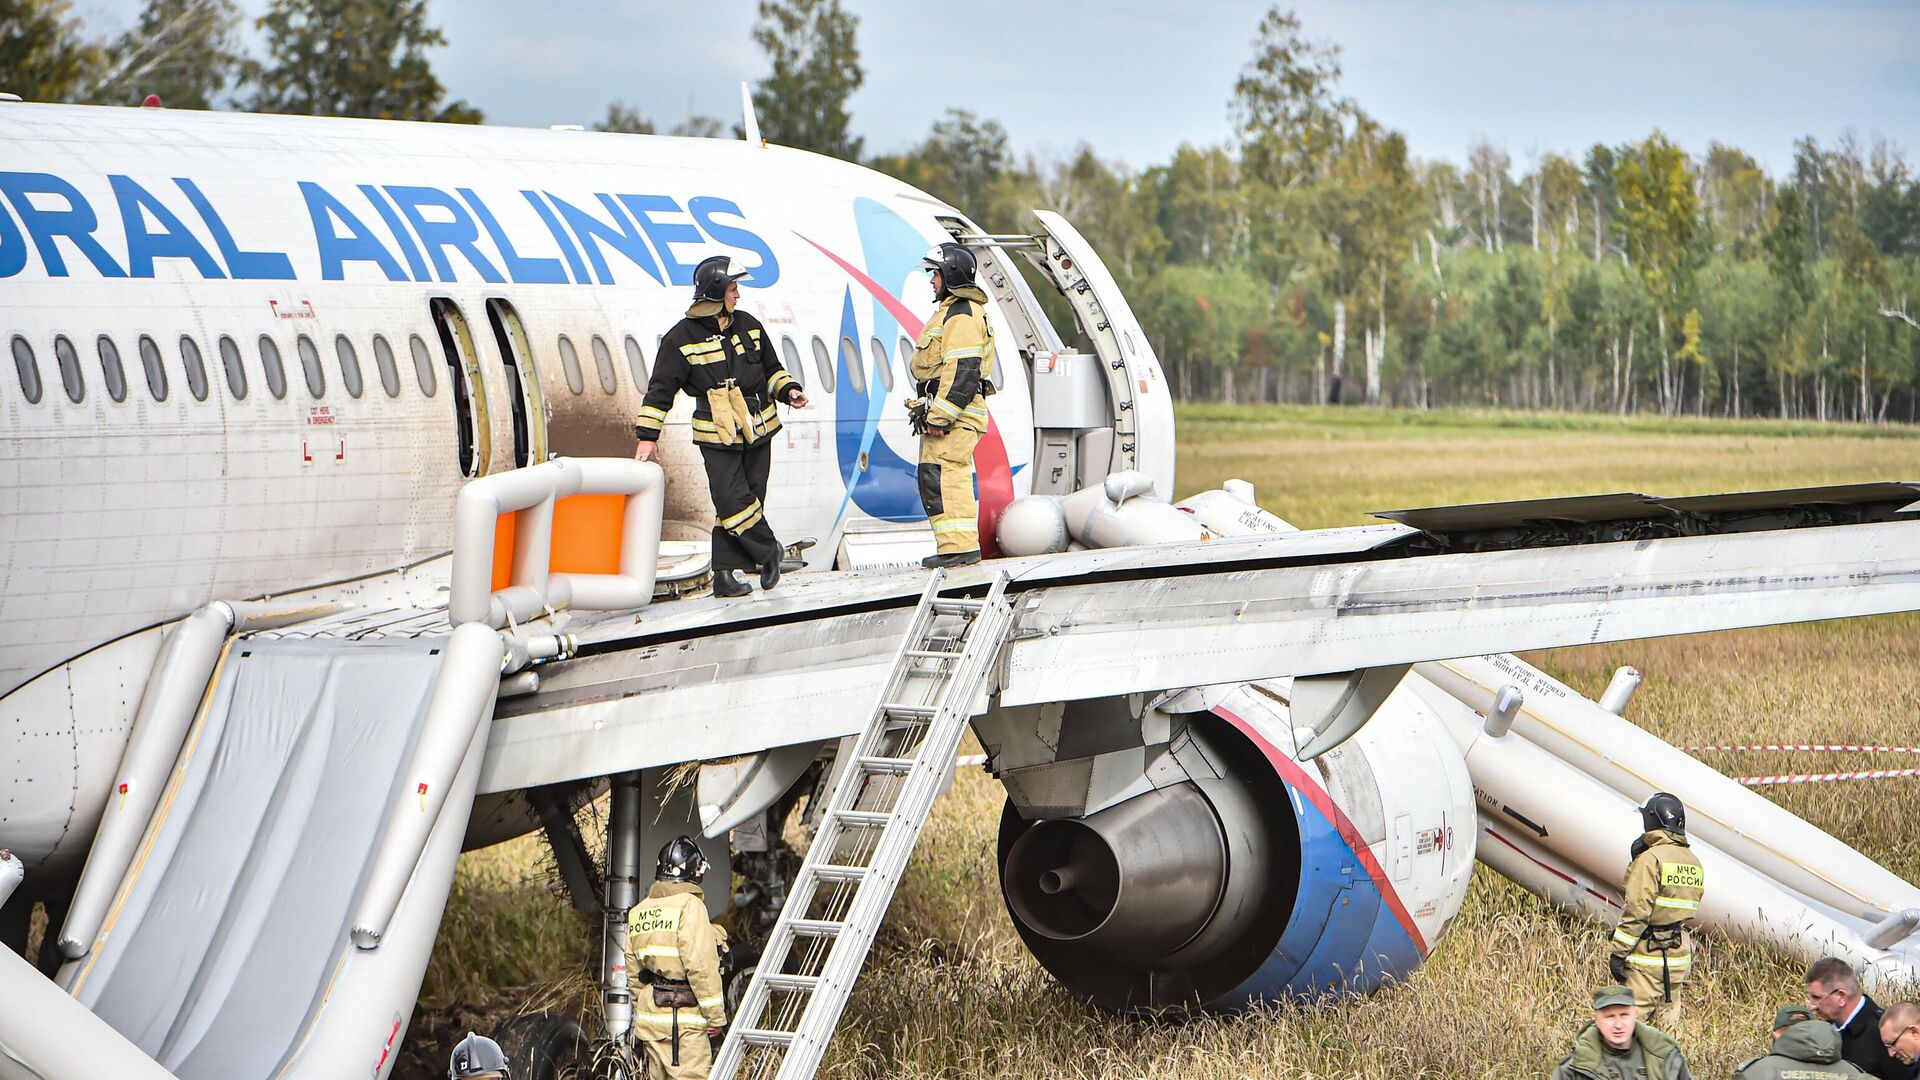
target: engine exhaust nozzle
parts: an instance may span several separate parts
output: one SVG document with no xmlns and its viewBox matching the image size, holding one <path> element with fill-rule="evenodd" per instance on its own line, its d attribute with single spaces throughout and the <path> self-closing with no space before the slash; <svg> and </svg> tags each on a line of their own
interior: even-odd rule
<svg viewBox="0 0 1920 1080">
<path fill-rule="evenodd" d="M 1002 877 L 1010 909 L 1025 926 L 1042 936 L 1114 955 L 1136 957 L 1166 955 L 1192 939 L 1214 914 L 1225 882 L 1225 843 L 1217 818 L 1206 799 L 1190 784 L 1180 784 L 1131 799 L 1085 818 L 1042 821 L 1023 834 L 1009 853 Z"/>
</svg>

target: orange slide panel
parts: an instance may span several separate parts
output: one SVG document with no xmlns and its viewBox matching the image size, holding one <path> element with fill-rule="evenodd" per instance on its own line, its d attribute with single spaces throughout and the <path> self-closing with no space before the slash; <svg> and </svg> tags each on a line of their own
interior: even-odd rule
<svg viewBox="0 0 1920 1080">
<path fill-rule="evenodd" d="M 506 513 L 498 516 L 494 541 L 491 590 L 496 592 L 506 588 L 511 583 L 513 555 L 517 532 L 517 513 Z"/>
<path fill-rule="evenodd" d="M 582 494 L 559 499 L 555 505 L 549 571 L 557 573 L 608 575 L 619 573 L 627 496 L 615 494 Z"/>
</svg>

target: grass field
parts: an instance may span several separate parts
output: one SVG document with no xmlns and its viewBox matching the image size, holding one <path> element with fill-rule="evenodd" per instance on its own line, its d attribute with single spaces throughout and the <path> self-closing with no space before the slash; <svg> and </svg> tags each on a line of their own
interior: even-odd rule
<svg viewBox="0 0 1920 1080">
<path fill-rule="evenodd" d="M 1564 916 L 1482 868 L 1462 913 L 1420 972 L 1376 996 L 1177 1023 L 1116 1020 L 1090 1013 L 1053 984 L 1021 947 L 999 901 L 992 840 L 1002 798 L 997 782 L 968 769 L 938 807 L 823 1073 L 835 1077 L 1501 1077 L 1546 1075 L 1585 1012 L 1606 932 Z M 1198 407 L 1181 411 L 1181 495 L 1237 477 L 1255 482 L 1263 505 L 1305 528 L 1361 523 L 1369 510 L 1607 491 L 1673 494 L 1920 477 L 1920 433 L 1909 429 L 1448 412 Z M 1616 665 L 1634 663 L 1648 678 L 1629 715 L 1675 744 L 1772 740 L 1920 744 L 1920 615 L 1550 651 L 1527 659 L 1595 697 Z M 588 936 L 554 897 L 538 868 L 540 846 L 529 838 L 464 858 L 401 1076 L 443 1076 L 446 1049 L 468 1026 L 495 1023 L 533 991 L 578 975 Z M 1697 1077 L 1721 1076 L 1761 1050 L 1765 1020 L 1800 992 L 1799 965 L 1768 951 L 1707 937 L 1682 1036 Z M 1761 789 L 1910 880 L 1920 881 L 1920 779 Z M 1732 774 L 1920 765 L 1859 757 L 1724 754 L 1707 760 Z"/>
</svg>

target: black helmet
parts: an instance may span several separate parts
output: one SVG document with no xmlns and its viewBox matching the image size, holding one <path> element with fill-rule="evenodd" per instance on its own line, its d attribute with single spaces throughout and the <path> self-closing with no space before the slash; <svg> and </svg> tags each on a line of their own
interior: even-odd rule
<svg viewBox="0 0 1920 1080">
<path fill-rule="evenodd" d="M 505 1080 L 510 1076 L 506 1058 L 499 1045 L 493 1039 L 470 1032 L 456 1047 L 451 1056 L 448 1073 L 449 1080 L 468 1080 L 476 1077 L 497 1076 Z"/>
<path fill-rule="evenodd" d="M 708 869 L 708 863 L 697 843 L 690 836 L 682 835 L 665 845 L 659 852 L 656 881 L 696 882 L 704 877 Z"/>
<path fill-rule="evenodd" d="M 974 285 L 977 261 L 973 253 L 960 244 L 950 242 L 941 244 L 927 252 L 921 261 L 921 267 L 927 271 L 940 271 L 944 288 L 950 290 L 956 287 Z"/>
<path fill-rule="evenodd" d="M 695 301 L 724 301 L 730 283 L 749 276 L 748 271 L 732 258 L 724 255 L 716 255 L 703 260 L 696 266 L 693 278 Z"/>
<path fill-rule="evenodd" d="M 1674 795 L 1658 791 L 1650 797 L 1640 809 L 1645 832 L 1662 829 L 1678 833 L 1685 833 L 1685 810 L 1681 801 Z"/>
</svg>

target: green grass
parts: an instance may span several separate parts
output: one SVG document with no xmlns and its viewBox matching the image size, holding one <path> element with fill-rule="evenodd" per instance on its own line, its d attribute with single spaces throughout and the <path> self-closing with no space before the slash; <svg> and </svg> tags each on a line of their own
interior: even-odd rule
<svg viewBox="0 0 1920 1080">
<path fill-rule="evenodd" d="M 1178 1023 L 1115 1020 L 1090 1012 L 1058 988 L 1020 946 L 999 899 L 993 849 L 1002 791 L 990 777 L 968 768 L 937 808 L 822 1074 L 834 1077 L 1471 1077 L 1543 1076 L 1566 1050 L 1603 956 L 1605 931 L 1563 915 L 1483 868 L 1459 917 L 1424 966 L 1404 983 L 1370 997 Z M 1193 493 L 1237 476 L 1254 482 L 1266 507 L 1306 528 L 1362 523 L 1376 509 L 1625 490 L 1670 494 L 1920 477 L 1920 437 L 1913 429 L 1489 412 L 1196 406 L 1181 409 L 1180 493 Z M 1648 676 L 1630 715 L 1671 742 L 1808 741 L 1920 743 L 1920 616 L 1899 616 L 1560 650 L 1527 658 L 1584 692 L 1597 694 L 1615 665 L 1632 662 Z M 404 1076 L 431 1077 L 432 1043 L 464 1018 L 498 1018 L 535 985 L 582 973 L 587 932 L 557 903 L 537 868 L 538 844 L 525 840 L 465 857 L 430 975 Z M 1776 1006 L 1799 996 L 1799 964 L 1769 950 L 1707 936 L 1683 1038 L 1697 1077 L 1722 1075 L 1761 1050 L 1761 1028 Z M 1910 880 L 1920 878 L 1920 780 L 1761 789 Z M 1865 759 L 1742 754 L 1707 758 L 1730 773 L 1867 768 Z"/>
</svg>

